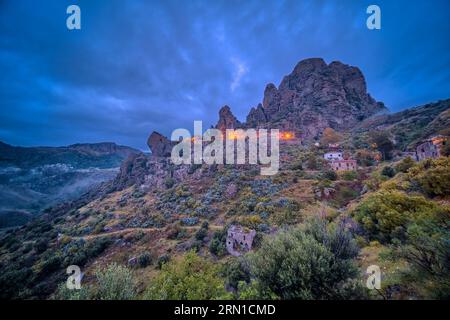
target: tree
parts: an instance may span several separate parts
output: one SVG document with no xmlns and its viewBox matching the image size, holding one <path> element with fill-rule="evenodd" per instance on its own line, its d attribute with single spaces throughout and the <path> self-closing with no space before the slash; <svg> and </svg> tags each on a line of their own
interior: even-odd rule
<svg viewBox="0 0 450 320">
<path fill-rule="evenodd" d="M 321 138 L 320 141 L 321 144 L 326 146 L 330 144 L 334 144 L 337 143 L 342 140 L 342 136 L 334 130 L 331 128 L 325 128 L 324 130 Z"/>
<path fill-rule="evenodd" d="M 392 157 L 392 152 L 394 148 L 394 144 L 393 143 L 390 139 L 389 134 L 385 131 L 372 131 L 369 135 L 369 139 L 371 143 L 375 148 L 381 152 L 383 161 L 384 160 L 390 160 Z"/>
<path fill-rule="evenodd" d="M 104 268 L 96 269 L 95 275 L 97 279 L 98 285 L 95 295 L 96 298 L 102 300 L 131 300 L 136 298 L 136 285 L 132 273 L 128 268 L 113 263 Z"/>
<path fill-rule="evenodd" d="M 417 221 L 409 226 L 407 232 L 407 239 L 404 246 L 400 246 L 398 250 L 400 256 L 409 262 L 410 267 L 409 271 L 405 276 L 405 282 L 414 283 L 426 298 L 441 299 L 450 299 L 450 270 L 449 266 L 450 256 L 450 209 L 442 207 L 437 210 L 427 219 L 422 219 Z"/>
<path fill-rule="evenodd" d="M 364 166 L 372 166 L 374 163 L 374 154 L 370 150 L 364 149 L 360 149 L 356 151 L 355 157 L 359 165 Z"/>
<path fill-rule="evenodd" d="M 180 259 L 172 261 L 163 265 L 160 273 L 153 279 L 144 296 L 145 299 L 166 300 L 200 300 L 223 299 L 229 298 L 232 296 L 226 292 L 224 281 L 220 276 L 218 266 L 197 255 L 194 251 L 190 251 Z"/>
<path fill-rule="evenodd" d="M 252 286 L 252 291 L 256 290 L 259 298 L 300 299 L 341 299 L 361 297 L 362 291 L 356 280 L 358 273 L 354 260 L 358 253 L 358 249 L 350 232 L 341 224 L 327 224 L 322 220 L 316 220 L 302 228 L 297 227 L 280 233 L 272 237 L 265 238 L 259 250 L 248 257 L 254 282 Z M 254 298 L 254 294 L 250 295 Z"/>
<path fill-rule="evenodd" d="M 393 168 L 389 166 L 385 166 L 382 170 L 380 174 L 390 178 L 394 177 L 396 173 L 394 168 Z"/>
</svg>

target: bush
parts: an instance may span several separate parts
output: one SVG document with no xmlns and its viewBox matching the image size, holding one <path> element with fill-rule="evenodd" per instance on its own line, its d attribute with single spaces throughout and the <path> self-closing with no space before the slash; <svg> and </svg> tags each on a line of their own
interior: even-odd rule
<svg viewBox="0 0 450 320">
<path fill-rule="evenodd" d="M 436 205 L 432 202 L 427 200 L 421 196 L 409 196 L 402 192 L 395 190 L 385 191 L 381 190 L 364 199 L 355 209 L 353 212 L 355 218 L 363 227 L 370 238 L 382 242 L 388 242 L 395 238 L 403 240 L 405 236 L 406 227 L 408 223 L 414 220 L 428 216 L 436 209 Z"/>
<path fill-rule="evenodd" d="M 160 269 L 162 268 L 162 266 L 170 261 L 170 256 L 165 254 L 165 255 L 160 256 L 157 261 L 157 268 Z"/>
<path fill-rule="evenodd" d="M 403 158 L 400 162 L 395 165 L 395 169 L 397 172 L 401 172 L 406 173 L 409 169 L 415 165 L 415 161 L 410 157 Z"/>
<path fill-rule="evenodd" d="M 231 287 L 236 291 L 240 282 L 250 283 L 251 280 L 250 267 L 247 261 L 243 259 L 239 258 L 235 259 L 229 261 L 223 265 L 222 269 L 221 274 L 225 277 L 227 286 Z"/>
<path fill-rule="evenodd" d="M 353 171 L 344 171 L 341 175 L 343 180 L 350 181 L 356 180 L 358 176 L 357 172 Z"/>
<path fill-rule="evenodd" d="M 137 260 L 140 267 L 143 268 L 144 268 L 150 265 L 153 261 L 153 257 L 150 253 L 146 252 L 138 256 Z"/>
<path fill-rule="evenodd" d="M 96 298 L 102 300 L 130 300 L 136 298 L 136 285 L 131 271 L 127 268 L 113 263 L 102 269 L 96 269 L 95 275 L 97 279 L 98 285 L 96 293 Z"/>
<path fill-rule="evenodd" d="M 48 239 L 41 239 L 35 243 L 34 248 L 37 253 L 42 253 L 47 250 L 48 246 Z"/>
<path fill-rule="evenodd" d="M 203 241 L 203 240 L 208 234 L 208 233 L 207 229 L 203 228 L 201 228 L 196 232 L 195 236 L 196 240 Z"/>
<path fill-rule="evenodd" d="M 328 180 L 333 181 L 337 180 L 338 176 L 336 172 L 332 170 L 329 170 L 322 173 L 321 178 L 324 179 Z"/>
<path fill-rule="evenodd" d="M 226 241 L 227 233 L 226 229 L 224 229 L 220 231 L 217 231 L 214 233 L 211 241 L 209 247 L 210 252 L 215 255 L 219 257 L 220 257 L 224 256 L 227 252 L 226 245 Z"/>
<path fill-rule="evenodd" d="M 436 159 L 428 159 L 411 168 L 408 172 L 409 179 L 416 184 L 429 196 L 444 196 L 450 194 L 450 157 L 443 157 Z"/>
<path fill-rule="evenodd" d="M 72 290 L 67 288 L 67 286 L 65 282 L 59 285 L 57 290 L 53 298 L 53 299 L 58 300 L 89 300 L 93 298 L 91 288 L 87 286 L 81 286 L 81 289 Z"/>
<path fill-rule="evenodd" d="M 394 177 L 396 173 L 395 174 L 395 170 L 392 167 L 388 166 L 386 166 L 382 169 L 381 174 L 390 178 Z"/>
<path fill-rule="evenodd" d="M 314 221 L 305 228 L 296 228 L 280 233 L 273 237 L 264 239 L 260 249 L 248 257 L 251 270 L 256 282 L 255 288 L 258 298 L 303 299 L 337 299 L 358 298 L 362 296 L 362 290 L 356 280 L 359 271 L 353 262 L 358 253 L 358 249 L 350 233 L 341 225 L 327 224 L 323 221 Z"/>
<path fill-rule="evenodd" d="M 412 224 L 408 227 L 406 245 L 399 247 L 399 256 L 408 261 L 411 267 L 409 272 L 405 276 L 405 283 L 413 283 L 426 298 L 439 299 L 450 299 L 450 270 L 449 266 L 450 256 L 450 227 L 449 223 L 450 219 L 450 210 L 442 208 L 441 210 L 436 210 L 435 214 L 427 219 L 420 220 Z"/>
<path fill-rule="evenodd" d="M 164 184 L 167 189 L 169 189 L 173 187 L 175 185 L 176 181 L 175 179 L 171 178 L 167 178 L 166 180 L 165 178 Z"/>
<path fill-rule="evenodd" d="M 207 300 L 225 298 L 231 297 L 227 293 L 224 287 L 224 280 L 219 276 L 218 267 L 212 263 L 203 258 L 198 256 L 195 252 L 191 251 L 178 260 L 175 260 L 167 264 L 163 265 L 160 274 L 153 279 L 151 284 L 147 289 L 144 295 L 145 299 L 163 300 Z"/>
</svg>

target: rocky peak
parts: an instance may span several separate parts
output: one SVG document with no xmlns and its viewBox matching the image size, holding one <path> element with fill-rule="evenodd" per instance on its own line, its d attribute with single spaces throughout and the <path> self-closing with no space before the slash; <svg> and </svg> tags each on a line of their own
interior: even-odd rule
<svg viewBox="0 0 450 320">
<path fill-rule="evenodd" d="M 219 120 L 216 126 L 216 128 L 223 131 L 226 129 L 231 129 L 238 128 L 242 125 L 241 124 L 233 114 L 229 106 L 225 105 L 220 109 L 219 114 Z"/>
<path fill-rule="evenodd" d="M 313 58 L 300 61 L 289 75 L 284 77 L 278 88 L 271 83 L 266 86 L 262 105 L 252 109 L 247 118 L 247 125 L 256 126 L 269 126 L 282 129 L 289 128 L 295 128 L 300 130 L 305 138 L 317 137 L 327 126 L 337 130 L 346 130 L 351 128 L 362 120 L 382 111 L 387 110 L 383 104 L 375 101 L 367 92 L 366 82 L 362 73 L 358 68 L 335 61 L 327 65 L 322 58 Z"/>
<path fill-rule="evenodd" d="M 161 134 L 155 131 L 153 131 L 149 137 L 147 141 L 147 145 L 148 145 L 151 151 L 153 156 L 160 157 L 170 157 L 172 148 L 174 144 L 167 138 Z"/>
<path fill-rule="evenodd" d="M 256 127 L 261 126 L 268 121 L 261 103 L 256 108 L 252 108 L 249 113 L 246 120 L 246 125 L 249 127 Z"/>
</svg>

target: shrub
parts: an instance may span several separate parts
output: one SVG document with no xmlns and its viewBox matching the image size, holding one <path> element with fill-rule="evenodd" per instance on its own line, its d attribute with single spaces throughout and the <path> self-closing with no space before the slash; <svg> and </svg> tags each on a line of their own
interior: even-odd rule
<svg viewBox="0 0 450 320">
<path fill-rule="evenodd" d="M 399 247 L 399 256 L 408 261 L 411 267 L 409 272 L 405 276 L 407 282 L 415 284 L 426 298 L 441 299 L 450 299 L 450 270 L 449 266 L 450 256 L 450 223 L 450 210 L 445 208 L 441 208 L 428 218 L 417 221 L 409 226 L 407 232 L 407 238 L 404 246 Z"/>
<path fill-rule="evenodd" d="M 358 176 L 357 172 L 353 171 L 344 171 L 341 175 L 343 180 L 350 181 L 356 180 Z"/>
<path fill-rule="evenodd" d="M 130 300 L 136 298 L 136 285 L 131 271 L 127 268 L 113 263 L 102 269 L 96 269 L 95 275 L 97 279 L 98 285 L 96 294 L 96 298 L 102 300 Z"/>
<path fill-rule="evenodd" d="M 203 258 L 198 256 L 195 252 L 191 251 L 178 260 L 175 260 L 167 264 L 163 265 L 160 274 L 153 279 L 144 296 L 145 299 L 166 300 L 207 300 L 225 298 L 231 297 L 227 293 L 224 287 L 224 280 L 220 277 L 217 266 Z"/>
<path fill-rule="evenodd" d="M 403 158 L 400 162 L 395 165 L 395 169 L 397 172 L 401 172 L 406 173 L 409 169 L 415 165 L 415 161 L 410 157 Z"/>
<path fill-rule="evenodd" d="M 169 189 L 173 187 L 175 185 L 176 181 L 175 179 L 171 178 L 167 178 L 166 180 L 165 178 L 164 184 L 167 189 Z"/>
<path fill-rule="evenodd" d="M 166 254 L 165 254 L 163 255 L 162 255 L 158 258 L 157 263 L 157 268 L 160 269 L 162 268 L 162 266 L 170 261 L 170 256 Z"/>
<path fill-rule="evenodd" d="M 337 180 L 338 176 L 336 172 L 332 170 L 329 170 L 322 173 L 321 178 L 324 179 L 328 180 L 333 181 Z"/>
<path fill-rule="evenodd" d="M 394 238 L 400 239 L 404 239 L 407 224 L 413 220 L 428 216 L 437 207 L 434 203 L 421 196 L 409 196 L 402 192 L 395 190 L 386 191 L 381 190 L 364 199 L 355 209 L 353 212 L 355 218 L 363 227 L 371 239 L 378 240 L 382 242 L 387 242 Z"/>
<path fill-rule="evenodd" d="M 48 246 L 48 239 L 42 239 L 40 240 L 39 240 L 35 243 L 34 248 L 37 253 L 42 253 L 47 250 Z"/>
<path fill-rule="evenodd" d="M 215 255 L 219 257 L 223 256 L 227 253 L 226 244 L 226 239 L 227 233 L 226 229 L 224 229 L 220 231 L 217 231 L 214 233 L 211 241 L 209 247 L 210 252 Z"/>
<path fill-rule="evenodd" d="M 81 286 L 81 289 L 74 290 L 68 289 L 66 283 L 64 282 L 59 285 L 57 290 L 53 298 L 53 299 L 58 300 L 88 300 L 93 298 L 92 295 L 93 294 L 90 287 L 88 286 Z"/>
<path fill-rule="evenodd" d="M 208 233 L 207 229 L 203 228 L 201 228 L 196 232 L 195 236 L 196 240 L 203 241 L 203 240 L 208 234 Z"/>
<path fill-rule="evenodd" d="M 143 268 L 144 268 L 150 265 L 153 261 L 153 257 L 150 253 L 146 252 L 138 256 L 137 260 L 140 267 Z"/>
<path fill-rule="evenodd" d="M 222 269 L 221 274 L 225 277 L 227 286 L 231 287 L 235 290 L 238 289 L 239 282 L 244 282 L 248 284 L 251 280 L 250 267 L 248 263 L 245 259 L 237 258 L 239 259 L 234 259 L 229 261 L 223 265 Z"/>
<path fill-rule="evenodd" d="M 327 225 L 322 220 L 304 228 L 296 228 L 280 233 L 273 237 L 264 239 L 260 249 L 248 257 L 252 274 L 256 282 L 255 288 L 259 298 L 304 299 L 340 299 L 360 297 L 362 290 L 356 282 L 358 271 L 354 263 L 354 259 L 357 255 L 358 249 L 350 233 L 340 225 Z"/>
<path fill-rule="evenodd" d="M 355 157 L 357 161 L 358 165 L 365 166 L 372 166 L 374 163 L 374 154 L 370 150 L 364 149 L 360 149 L 362 150 L 357 150 Z"/>
<path fill-rule="evenodd" d="M 395 175 L 395 169 L 393 169 L 393 168 L 389 166 L 386 166 L 382 169 L 381 174 L 390 178 L 394 177 Z"/>
<path fill-rule="evenodd" d="M 409 179 L 420 186 L 423 191 L 430 196 L 444 196 L 450 194 L 450 157 L 442 157 L 437 159 L 428 159 L 411 168 L 408 172 Z"/>
</svg>

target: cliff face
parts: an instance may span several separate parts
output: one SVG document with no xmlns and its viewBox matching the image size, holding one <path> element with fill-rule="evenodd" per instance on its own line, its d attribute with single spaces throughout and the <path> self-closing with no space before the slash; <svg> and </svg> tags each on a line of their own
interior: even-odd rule
<svg viewBox="0 0 450 320">
<path fill-rule="evenodd" d="M 268 84 L 265 89 L 262 103 L 251 109 L 243 126 L 250 127 L 266 127 L 300 131 L 304 138 L 312 138 L 318 136 L 327 126 L 340 131 L 350 129 L 363 120 L 373 115 L 387 110 L 383 103 L 375 101 L 367 92 L 366 82 L 362 73 L 358 68 L 346 65 L 340 62 L 333 62 L 327 65 L 322 58 L 314 58 L 300 61 L 290 75 L 285 76 L 278 88 L 273 84 Z M 226 121 L 221 112 L 218 128 L 231 121 Z M 227 110 L 226 114 L 231 114 L 231 111 Z"/>
</svg>

